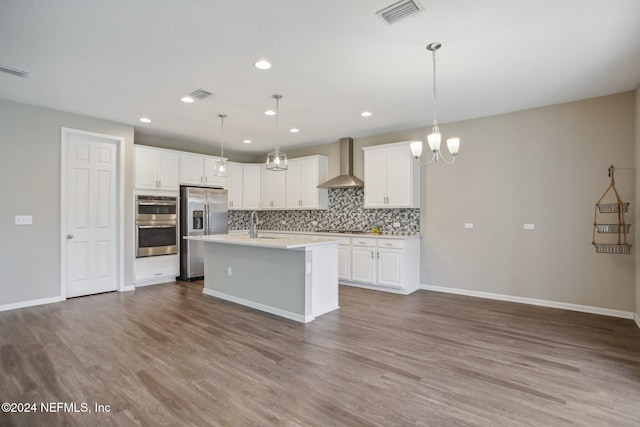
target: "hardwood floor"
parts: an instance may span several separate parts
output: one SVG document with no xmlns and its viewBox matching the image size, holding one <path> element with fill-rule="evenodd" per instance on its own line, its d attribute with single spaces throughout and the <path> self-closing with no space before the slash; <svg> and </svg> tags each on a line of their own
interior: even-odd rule
<svg viewBox="0 0 640 427">
<path fill-rule="evenodd" d="M 391 426 L 414 425 L 445 426 L 640 426 L 640 331 L 633 321 L 546 308 L 423 291 L 403 296 L 341 286 L 340 309 L 305 325 L 202 295 L 202 283 L 178 283 L 141 288 L 133 292 L 104 294 L 0 313 L 0 402 L 37 402 L 38 413 L 0 413 L 0 426 L 106 425 L 131 426 L 235 426 L 260 425 L 311 426 Z M 40 403 L 64 402 L 88 405 L 91 412 L 41 412 Z M 95 404 L 110 405 L 110 412 L 95 413 Z"/>
</svg>

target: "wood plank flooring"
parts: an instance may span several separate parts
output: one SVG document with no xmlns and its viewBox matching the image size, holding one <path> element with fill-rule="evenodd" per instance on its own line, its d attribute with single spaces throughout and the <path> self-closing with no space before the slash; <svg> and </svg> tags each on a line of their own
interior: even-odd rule
<svg viewBox="0 0 640 427">
<path fill-rule="evenodd" d="M 17 413 L 0 413 L 0 426 L 244 426 L 253 425 L 318 426 L 640 426 L 640 331 L 634 321 L 532 306 L 423 291 L 403 296 L 341 286 L 340 309 L 305 325 L 202 295 L 202 283 L 177 283 L 141 288 L 133 292 L 104 294 L 0 313 L 0 402 L 51 402 L 86 403 L 91 412 Z M 94 404 L 110 405 L 109 413 L 95 413 Z"/>
</svg>

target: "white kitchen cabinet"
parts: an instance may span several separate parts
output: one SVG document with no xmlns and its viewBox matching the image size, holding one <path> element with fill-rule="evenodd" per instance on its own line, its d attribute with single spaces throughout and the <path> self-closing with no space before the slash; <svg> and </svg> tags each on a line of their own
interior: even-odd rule
<svg viewBox="0 0 640 427">
<path fill-rule="evenodd" d="M 403 253 L 403 249 L 396 249 L 378 248 L 377 261 L 377 283 L 383 285 L 397 287 L 402 287 Z"/>
<path fill-rule="evenodd" d="M 351 266 L 351 280 L 366 283 L 376 283 L 376 239 L 366 238 L 353 238 L 351 246 L 351 255 L 352 259 Z"/>
<path fill-rule="evenodd" d="M 151 190 L 159 190 L 178 191 L 178 154 L 170 150 L 159 149 L 150 147 L 135 146 L 135 175 L 134 184 L 136 189 Z"/>
<path fill-rule="evenodd" d="M 364 180 L 365 184 L 364 195 L 364 208 L 420 208 L 420 170 L 412 156 L 409 147 L 410 141 L 369 147 L 364 147 Z"/>
<path fill-rule="evenodd" d="M 261 209 L 261 198 L 262 190 L 261 186 L 262 178 L 261 179 L 263 164 L 244 164 L 243 166 L 242 203 L 242 209 L 247 210 L 257 210 Z"/>
<path fill-rule="evenodd" d="M 278 209 L 284 209 L 286 206 L 286 171 L 271 171 L 266 169 L 266 165 L 263 165 L 261 169 L 261 209 L 269 210 Z"/>
<path fill-rule="evenodd" d="M 347 280 L 351 280 L 351 249 L 350 245 L 346 244 L 338 244 L 338 265 L 339 263 L 338 271 L 338 275 L 339 279 Z"/>
<path fill-rule="evenodd" d="M 180 184 L 193 185 L 214 186 L 224 188 L 226 185 L 226 178 L 214 175 L 215 165 L 219 159 L 218 157 L 184 153 L 180 157 Z"/>
<path fill-rule="evenodd" d="M 238 210 L 243 209 L 243 166 L 244 165 L 230 162 L 227 164 L 228 170 L 228 180 L 227 184 L 228 196 L 228 210 Z"/>
<path fill-rule="evenodd" d="M 288 169 L 286 172 L 286 209 L 327 209 L 328 197 L 328 189 L 319 189 L 317 186 L 327 180 L 328 172 L 328 157 L 318 155 L 288 160 Z"/>
</svg>

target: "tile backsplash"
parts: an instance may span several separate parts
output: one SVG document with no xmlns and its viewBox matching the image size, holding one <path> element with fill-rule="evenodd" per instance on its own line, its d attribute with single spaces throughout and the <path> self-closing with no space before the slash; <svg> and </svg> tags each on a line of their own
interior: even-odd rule
<svg viewBox="0 0 640 427">
<path fill-rule="evenodd" d="M 350 188 L 348 189 L 333 189 L 329 190 L 327 210 L 269 210 L 259 211 L 260 229 L 267 230 L 308 231 L 323 230 L 348 230 L 371 231 L 375 225 L 381 226 L 384 232 L 394 232 L 418 233 L 420 229 L 420 209 L 364 209 L 364 190 L 360 188 Z M 251 211 L 230 210 L 228 219 L 229 230 L 241 230 L 249 228 Z"/>
</svg>

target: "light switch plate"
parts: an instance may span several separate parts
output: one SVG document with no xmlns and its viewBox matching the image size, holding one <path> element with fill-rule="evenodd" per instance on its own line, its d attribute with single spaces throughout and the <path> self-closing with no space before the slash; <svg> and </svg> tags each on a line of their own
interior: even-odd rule
<svg viewBox="0 0 640 427">
<path fill-rule="evenodd" d="M 533 224 L 524 224 L 524 230 L 531 231 L 535 230 L 535 225 Z"/>
<path fill-rule="evenodd" d="M 472 223 L 465 223 L 464 226 L 465 229 L 472 229 L 474 228 L 474 224 Z"/>
<path fill-rule="evenodd" d="M 15 224 L 18 225 L 32 225 L 33 223 L 33 217 L 30 215 L 16 215 L 15 218 Z"/>
</svg>

